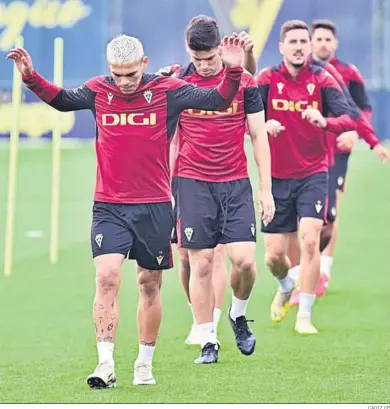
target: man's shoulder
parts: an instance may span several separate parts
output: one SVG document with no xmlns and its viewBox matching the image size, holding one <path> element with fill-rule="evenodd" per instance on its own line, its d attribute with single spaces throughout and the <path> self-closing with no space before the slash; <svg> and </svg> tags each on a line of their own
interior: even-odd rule
<svg viewBox="0 0 390 409">
<path fill-rule="evenodd" d="M 270 66 L 266 67 L 259 71 L 259 72 L 256 77 L 256 81 L 258 85 L 261 85 L 268 82 L 268 83 L 273 79 L 275 74 L 279 74 L 281 71 L 281 64 L 276 64 L 278 65 Z"/>
<path fill-rule="evenodd" d="M 96 76 L 86 81 L 85 84 L 89 89 L 95 92 L 98 92 L 101 87 L 105 85 L 106 86 L 111 86 L 115 85 L 113 80 L 112 77 L 106 76 Z"/>
<path fill-rule="evenodd" d="M 245 87 L 243 88 L 251 87 L 255 87 L 257 86 L 255 78 L 250 72 L 245 69 L 244 70 L 241 77 L 241 86 Z"/>
<path fill-rule="evenodd" d="M 349 69 L 350 64 L 338 58 L 335 58 L 333 61 L 334 64 L 340 67 L 347 69 Z"/>
<path fill-rule="evenodd" d="M 336 78 L 335 78 L 327 68 L 326 65 L 322 66 L 315 64 L 309 64 L 309 68 L 308 66 L 309 71 L 312 75 L 312 79 L 320 85 L 325 86 L 332 85 L 332 84 L 337 82 Z"/>
<path fill-rule="evenodd" d="M 145 87 L 157 89 L 164 92 L 165 91 L 173 90 L 182 87 L 186 83 L 175 76 L 166 76 L 154 73 L 150 74 L 143 74 L 142 81 L 142 86 Z"/>
<path fill-rule="evenodd" d="M 196 68 L 195 67 L 192 63 L 189 63 L 185 65 L 176 64 L 167 66 L 159 70 L 157 73 L 158 74 L 165 77 L 170 77 L 183 79 L 184 78 L 192 75 L 196 72 Z"/>
</svg>

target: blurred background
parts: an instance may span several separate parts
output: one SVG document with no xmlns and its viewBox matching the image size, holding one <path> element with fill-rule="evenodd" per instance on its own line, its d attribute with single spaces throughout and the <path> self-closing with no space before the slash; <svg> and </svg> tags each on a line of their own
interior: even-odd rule
<svg viewBox="0 0 390 409">
<path fill-rule="evenodd" d="M 64 79 L 66 87 L 78 86 L 88 78 L 106 73 L 105 46 L 114 35 L 125 33 L 139 37 L 143 42 L 146 54 L 150 57 L 150 70 L 154 71 L 166 65 L 187 62 L 183 32 L 189 20 L 197 14 L 207 14 L 216 17 L 224 34 L 239 30 L 247 30 L 254 38 L 260 68 L 279 62 L 280 58 L 277 46 L 280 27 L 285 20 L 295 18 L 302 19 L 309 23 L 314 19 L 324 18 L 333 20 L 337 25 L 340 42 L 339 57 L 356 65 L 362 73 L 367 83 L 374 109 L 374 123 L 380 139 L 388 138 L 388 123 L 390 76 L 390 0 L 267 0 L 56 0 L 26 0 L 22 1 L 2 0 L 0 6 L 0 137 L 7 137 L 10 126 L 9 106 L 12 83 L 12 64 L 4 59 L 6 53 L 12 46 L 17 35 L 22 34 L 25 38 L 25 46 L 32 56 L 36 69 L 47 78 L 53 79 L 53 39 L 59 36 L 64 39 L 65 52 L 64 63 Z M 40 104 L 23 110 L 22 127 L 23 137 L 34 138 L 48 137 L 52 124 L 51 110 Z M 63 130 L 66 138 L 90 138 L 94 136 L 94 128 L 92 116 L 88 111 L 64 116 Z M 37 100 L 27 91 L 23 97 L 26 105 Z"/>
</svg>

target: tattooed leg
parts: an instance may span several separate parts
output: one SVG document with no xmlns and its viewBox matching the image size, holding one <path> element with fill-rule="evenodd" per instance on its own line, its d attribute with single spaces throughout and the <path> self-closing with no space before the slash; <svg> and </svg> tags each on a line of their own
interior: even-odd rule
<svg viewBox="0 0 390 409">
<path fill-rule="evenodd" d="M 101 309 L 100 305 L 104 306 L 104 304 L 97 304 L 95 297 L 94 306 L 94 317 L 96 337 L 97 342 L 109 342 L 114 343 L 117 328 L 119 321 L 119 310 L 118 299 L 117 296 L 108 309 L 109 314 L 103 315 L 103 311 L 107 311 L 105 308 Z"/>
<path fill-rule="evenodd" d="M 96 292 L 93 311 L 97 342 L 107 342 L 114 343 L 115 335 L 119 320 L 119 312 L 117 296 L 119 290 L 121 278 L 121 265 L 125 256 L 117 254 L 110 254 L 106 255 L 95 257 L 96 273 Z"/>
</svg>

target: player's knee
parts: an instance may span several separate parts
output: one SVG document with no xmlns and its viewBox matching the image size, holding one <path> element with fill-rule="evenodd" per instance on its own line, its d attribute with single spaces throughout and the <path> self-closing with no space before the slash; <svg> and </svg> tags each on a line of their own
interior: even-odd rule
<svg viewBox="0 0 390 409">
<path fill-rule="evenodd" d="M 255 259 L 249 256 L 243 256 L 234 261 L 233 264 L 234 268 L 242 274 L 250 274 L 254 272 L 255 270 Z"/>
<path fill-rule="evenodd" d="M 138 274 L 137 280 L 138 282 L 138 286 L 140 294 L 146 297 L 151 299 L 155 298 L 158 294 L 160 290 L 161 286 L 161 273 L 154 272 L 150 272 L 145 270 Z"/>
<path fill-rule="evenodd" d="M 96 274 L 96 281 L 97 291 L 101 293 L 106 294 L 113 292 L 117 293 L 119 289 L 120 282 L 121 268 L 115 267 L 103 266 L 105 267 L 97 268 Z"/>
<path fill-rule="evenodd" d="M 301 236 L 301 252 L 307 253 L 305 254 L 312 256 L 318 251 L 319 251 L 319 236 L 320 235 L 315 232 L 306 232 L 308 233 L 303 233 Z"/>
<path fill-rule="evenodd" d="M 268 250 L 265 255 L 265 259 L 266 265 L 270 268 L 276 264 L 284 263 L 286 256 L 285 251 L 282 249 L 276 249 L 274 250 Z"/>
<path fill-rule="evenodd" d="M 207 256 L 200 258 L 195 261 L 191 267 L 191 274 L 193 274 L 199 279 L 211 279 L 212 275 L 213 267 L 213 257 L 211 252 L 211 256 Z"/>
</svg>

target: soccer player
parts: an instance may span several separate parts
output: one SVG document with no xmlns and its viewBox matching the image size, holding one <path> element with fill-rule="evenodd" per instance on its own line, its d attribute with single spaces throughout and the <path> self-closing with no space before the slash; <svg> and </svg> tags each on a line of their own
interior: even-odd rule
<svg viewBox="0 0 390 409">
<path fill-rule="evenodd" d="M 335 172 L 334 159 L 334 152 L 336 148 L 347 150 L 351 150 L 359 137 L 358 132 L 366 142 L 371 146 L 375 146 L 379 141 L 371 124 L 352 98 L 342 76 L 332 64 L 323 61 L 314 59 L 312 57 L 308 59 L 311 64 L 320 66 L 330 73 L 336 80 L 340 86 L 348 102 L 350 110 L 350 114 L 357 123 L 357 131 L 344 132 L 336 138 L 334 134 L 328 133 L 329 143 L 329 185 L 327 207 L 327 222 L 322 229 L 320 243 L 320 253 L 326 248 L 332 237 L 333 227 L 336 220 L 336 206 L 337 180 L 334 176 Z M 292 266 L 289 271 L 289 275 L 296 280 L 299 278 L 299 261 L 300 255 L 298 239 L 298 235 L 290 235 L 289 242 L 288 256 Z M 316 297 L 323 297 L 328 287 L 329 277 L 321 268 L 321 273 L 316 288 Z M 297 289 L 293 294 L 290 300 L 290 305 L 299 305 L 299 295 Z M 323 268 L 322 258 L 321 256 L 321 267 Z"/>
<path fill-rule="evenodd" d="M 218 244 L 224 244 L 232 265 L 230 280 L 233 291 L 232 303 L 229 312 L 229 321 L 235 334 L 237 347 L 244 355 L 252 355 L 256 341 L 246 318 L 246 309 L 255 280 L 256 270 L 255 256 L 256 222 L 252 190 L 248 175 L 244 143 L 245 130 L 247 122 L 259 173 L 259 200 L 264 219 L 268 222 L 272 220 L 274 209 L 271 186 L 269 146 L 265 129 L 263 105 L 254 77 L 244 72 L 238 94 L 229 108 L 222 111 L 198 110 L 188 110 L 182 113 L 178 127 L 178 142 L 176 178 L 177 189 L 176 202 L 178 210 L 177 234 L 182 262 L 185 264 L 188 256 L 189 294 L 201 343 L 201 354 L 195 362 L 201 364 L 216 363 L 218 359 L 218 350 L 213 312 L 215 306 L 212 270 L 219 253 L 214 250 Z M 225 67 L 218 53 L 220 38 L 219 29 L 214 19 L 206 16 L 199 16 L 191 20 L 186 31 L 186 41 L 191 63 L 179 70 L 178 76 L 189 83 L 195 84 L 200 88 L 218 85 L 224 75 Z"/>
<path fill-rule="evenodd" d="M 271 319 L 277 323 L 286 316 L 294 286 L 293 279 L 287 275 L 291 264 L 286 253 L 289 236 L 296 233 L 299 226 L 300 236 L 301 267 L 300 284 L 300 303 L 295 328 L 299 334 L 314 334 L 318 332 L 311 322 L 311 312 L 315 297 L 315 289 L 319 274 L 320 263 L 319 240 L 326 212 L 326 204 L 328 189 L 328 139 L 326 131 L 338 134 L 356 129 L 356 122 L 348 115 L 349 109 L 347 101 L 335 79 L 325 70 L 308 63 L 310 48 L 309 28 L 303 21 L 294 20 L 285 22 L 281 29 L 279 48 L 284 62 L 274 67 L 265 69 L 258 75 L 258 83 L 265 106 L 272 161 L 272 190 L 276 207 L 274 220 L 266 226 L 263 222 L 262 230 L 265 234 L 266 262 L 270 270 L 279 281 L 279 288 L 271 306 Z"/>
<path fill-rule="evenodd" d="M 86 379 L 91 388 L 105 388 L 114 387 L 116 383 L 113 354 L 115 336 L 119 318 L 119 310 L 117 296 L 120 285 L 122 264 L 127 257 L 137 260 L 137 276 L 139 292 L 138 320 L 139 326 L 139 354 L 134 366 L 134 384 L 154 384 L 155 380 L 152 374 L 152 360 L 161 319 L 161 306 L 160 289 L 162 282 L 162 270 L 172 268 L 170 239 L 173 225 L 169 167 L 169 145 L 181 112 L 186 109 L 200 109 L 215 110 L 229 107 L 240 86 L 243 57 L 242 43 L 238 38 L 225 37 L 219 49 L 226 68 L 221 82 L 216 89 L 200 89 L 181 80 L 143 73 L 148 63 L 140 40 L 122 34 L 107 45 L 107 60 L 111 75 L 92 78 L 76 89 L 61 89 L 43 78 L 34 70 L 31 58 L 24 49 L 13 49 L 6 57 L 13 60 L 21 73 L 24 83 L 46 103 L 59 111 L 91 110 L 96 118 L 97 133 L 96 137 L 97 177 L 94 199 L 91 235 L 92 252 L 96 269 L 96 293 L 93 311 L 99 360 L 96 370 Z"/>
<path fill-rule="evenodd" d="M 372 108 L 367 93 L 363 77 L 357 68 L 352 64 L 343 62 L 336 57 L 336 53 L 338 46 L 337 32 L 336 27 L 331 21 L 323 20 L 317 20 L 312 23 L 312 41 L 313 59 L 330 62 L 342 76 L 347 87 L 354 101 L 357 105 L 365 114 L 370 122 L 372 115 Z M 338 146 L 337 145 L 334 158 L 334 164 L 330 170 L 330 184 L 335 185 L 337 193 L 334 213 L 337 213 L 338 206 L 341 195 L 344 191 L 349 157 L 352 149 L 345 149 Z M 338 225 L 336 221 L 333 227 L 332 237 L 321 258 L 321 272 L 330 278 L 334 251 L 337 238 Z M 380 142 L 375 136 L 369 140 L 364 138 L 381 161 L 387 160 L 390 161 L 390 153 Z M 361 133 L 360 136 L 365 137 Z"/>
<path fill-rule="evenodd" d="M 214 289 L 214 302 L 213 321 L 215 325 L 216 334 L 222 310 L 224 296 L 227 283 L 226 252 L 226 244 L 218 244 L 214 251 L 212 279 L 212 285 Z M 192 308 L 189 290 L 190 274 L 190 267 L 188 253 L 188 249 L 179 249 L 180 259 L 180 266 L 179 270 L 181 279 L 193 317 L 193 322 L 190 332 L 185 341 L 186 344 L 193 345 L 201 344 L 200 336 Z M 244 62 L 244 67 L 253 75 L 257 69 L 257 64 L 253 52 L 253 42 L 246 32 L 240 32 L 239 34 L 233 33 L 234 36 L 239 36 L 243 42 L 243 47 L 245 55 Z M 204 37 L 208 36 L 206 30 L 210 30 L 211 42 L 216 40 L 216 31 L 220 37 L 216 21 L 208 16 L 201 15 L 192 19 L 189 25 L 198 24 L 203 21 L 202 29 L 205 30 Z M 173 179 L 172 182 L 172 189 L 176 198 L 177 188 L 178 161 L 174 162 L 178 152 L 177 137 L 173 139 L 171 146 L 171 158 L 173 159 L 172 170 Z M 162 69 L 158 72 L 163 75 L 179 75 L 181 66 L 176 64 Z M 200 64 L 194 66 L 198 73 L 204 65 L 210 64 L 214 72 L 220 64 L 220 59 L 218 56 L 215 61 L 208 62 L 204 61 Z M 175 230 L 172 242 L 177 243 L 177 235 Z M 174 213 L 177 217 L 177 206 Z"/>
</svg>

